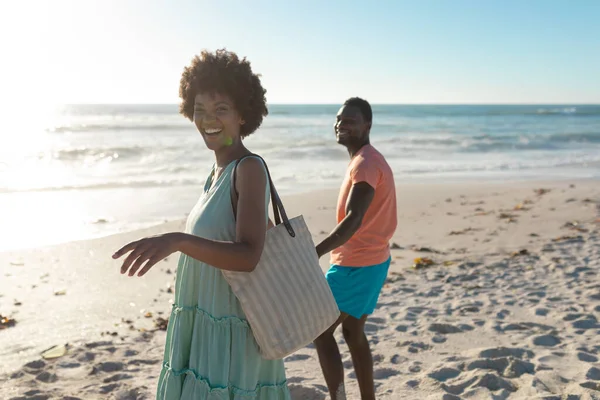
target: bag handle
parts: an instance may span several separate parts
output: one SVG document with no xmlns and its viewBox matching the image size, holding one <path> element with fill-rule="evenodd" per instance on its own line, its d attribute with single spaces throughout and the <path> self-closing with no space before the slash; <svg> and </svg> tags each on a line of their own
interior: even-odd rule
<svg viewBox="0 0 600 400">
<path fill-rule="evenodd" d="M 267 174 L 270 190 L 272 207 L 276 226 L 283 223 L 287 231 L 291 237 L 295 237 L 296 235 L 290 223 L 281 200 L 275 188 L 267 165 L 263 158 L 258 155 L 251 153 L 236 160 L 232 173 L 231 184 L 231 201 L 234 217 L 234 219 L 237 219 L 237 205 L 238 197 L 236 187 L 236 172 L 238 164 L 244 159 L 248 157 L 255 157 L 260 159 L 265 167 Z"/>
</svg>

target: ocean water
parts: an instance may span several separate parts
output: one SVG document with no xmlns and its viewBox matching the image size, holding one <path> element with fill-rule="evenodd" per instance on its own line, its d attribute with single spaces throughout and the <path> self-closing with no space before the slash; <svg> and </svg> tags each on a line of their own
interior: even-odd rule
<svg viewBox="0 0 600 400">
<path fill-rule="evenodd" d="M 35 246 L 99 236 L 134 229 L 184 217 L 196 200 L 214 160 L 193 125 L 178 113 L 178 105 L 72 105 L 59 107 L 43 115 L 22 116 L 9 122 L 0 136 L 0 250 Z M 397 180 L 487 180 L 600 178 L 600 105 L 487 106 L 374 105 L 372 142 L 386 157 L 393 169 Z M 347 152 L 334 142 L 333 125 L 338 105 L 273 105 L 261 128 L 246 140 L 247 146 L 264 157 L 269 164 L 277 188 L 282 195 L 336 187 L 340 184 L 348 159 Z"/>
</svg>

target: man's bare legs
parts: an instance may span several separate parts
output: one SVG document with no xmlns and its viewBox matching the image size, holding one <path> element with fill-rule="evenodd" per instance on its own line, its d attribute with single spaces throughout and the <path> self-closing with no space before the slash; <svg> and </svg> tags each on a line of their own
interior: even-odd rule
<svg viewBox="0 0 600 400">
<path fill-rule="evenodd" d="M 336 322 L 326 331 L 322 334 L 314 341 L 318 354 L 319 360 L 330 395 L 332 400 L 346 400 L 344 384 L 344 370 L 338 345 L 334 337 L 334 333 L 336 329 L 349 315 L 342 313 Z"/>
<path fill-rule="evenodd" d="M 364 332 L 364 327 L 368 315 L 364 315 L 360 320 L 346 314 L 342 314 L 336 323 L 319 337 L 315 341 L 320 363 L 330 395 L 332 400 L 346 400 L 344 385 L 344 370 L 338 345 L 334 337 L 334 331 L 341 323 L 345 340 L 349 347 L 361 394 L 361 400 L 375 400 L 375 395 L 373 377 L 373 361 L 368 341 Z"/>
<path fill-rule="evenodd" d="M 361 395 L 361 400 L 375 400 L 375 393 L 373 375 L 373 362 L 371 353 L 369 343 L 364 332 L 365 323 L 367 319 L 367 315 L 363 315 L 361 319 L 357 319 L 349 315 L 343 322 L 342 325 L 343 334 L 350 351 L 354 368 L 358 382 Z"/>
</svg>

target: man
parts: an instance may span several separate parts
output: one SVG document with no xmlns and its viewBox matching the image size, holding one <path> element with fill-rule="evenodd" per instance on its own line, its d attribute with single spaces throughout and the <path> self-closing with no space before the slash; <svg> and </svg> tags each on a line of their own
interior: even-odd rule
<svg viewBox="0 0 600 400">
<path fill-rule="evenodd" d="M 368 101 L 355 97 L 347 100 L 339 111 L 334 129 L 338 143 L 346 147 L 351 159 L 339 195 L 337 207 L 337 227 L 315 248 L 320 257 L 331 251 L 331 266 L 326 276 L 341 313 L 339 320 L 315 341 L 320 362 L 332 400 L 345 400 L 344 371 L 339 349 L 333 335 L 336 328 L 341 324 L 345 340 L 349 347 L 361 394 L 361 400 L 374 400 L 373 363 L 368 341 L 363 329 L 368 316 L 373 313 L 381 290 L 385 281 L 390 263 L 390 253 L 389 242 L 396 229 L 397 221 L 395 185 L 392 171 L 382 155 L 370 144 L 370 131 L 372 124 L 372 111 Z"/>
</svg>

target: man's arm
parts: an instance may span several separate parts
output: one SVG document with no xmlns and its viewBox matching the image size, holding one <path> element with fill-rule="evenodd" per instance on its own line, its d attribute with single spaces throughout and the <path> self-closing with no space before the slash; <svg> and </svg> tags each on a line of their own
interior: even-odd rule
<svg viewBox="0 0 600 400">
<path fill-rule="evenodd" d="M 324 240 L 315 247 L 319 258 L 325 254 L 331 251 L 347 242 L 361 226 L 364 217 L 374 197 L 375 190 L 372 186 L 365 182 L 358 182 L 351 187 L 346 207 L 346 216 Z"/>
</svg>

